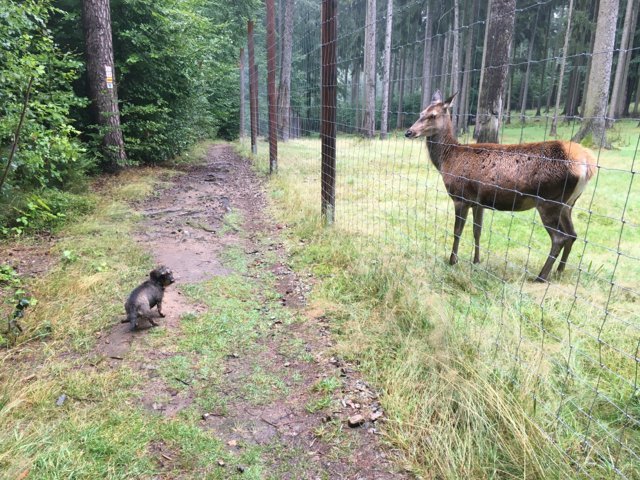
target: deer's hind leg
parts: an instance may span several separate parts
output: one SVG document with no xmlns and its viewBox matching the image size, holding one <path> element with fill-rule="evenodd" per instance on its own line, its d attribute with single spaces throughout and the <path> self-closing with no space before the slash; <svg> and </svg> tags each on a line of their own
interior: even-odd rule
<svg viewBox="0 0 640 480">
<path fill-rule="evenodd" d="M 480 206 L 472 206 L 473 220 L 474 246 L 474 258 L 473 263 L 480 263 L 480 240 L 482 229 L 484 208 Z"/>
<path fill-rule="evenodd" d="M 572 211 L 572 206 L 565 206 L 560 213 L 560 225 L 561 229 L 565 235 L 565 241 L 561 259 L 557 271 L 558 273 L 562 273 L 565 269 L 567 260 L 577 236 L 571 217 Z"/>
<path fill-rule="evenodd" d="M 458 250 L 460 238 L 464 228 L 470 206 L 461 202 L 454 202 L 455 210 L 454 239 L 454 241 L 449 263 L 450 265 L 454 265 L 458 263 Z"/>
<path fill-rule="evenodd" d="M 556 259 L 565 245 L 568 237 L 568 235 L 563 231 L 561 221 L 561 213 L 562 207 L 556 204 L 543 203 L 539 204 L 537 208 L 543 224 L 549 235 L 552 243 L 550 251 L 546 261 L 536 279 L 537 282 L 546 282 Z"/>
</svg>

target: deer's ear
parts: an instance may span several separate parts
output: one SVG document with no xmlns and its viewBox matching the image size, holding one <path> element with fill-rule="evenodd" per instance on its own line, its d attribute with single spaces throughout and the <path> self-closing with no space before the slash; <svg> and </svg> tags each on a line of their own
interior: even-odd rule
<svg viewBox="0 0 640 480">
<path fill-rule="evenodd" d="M 458 92 L 456 92 L 446 100 L 444 101 L 443 105 L 445 109 L 449 109 L 451 107 L 452 103 Z"/>
<path fill-rule="evenodd" d="M 437 103 L 442 102 L 442 95 L 440 90 L 438 88 L 434 93 L 432 97 L 432 103 Z"/>
</svg>

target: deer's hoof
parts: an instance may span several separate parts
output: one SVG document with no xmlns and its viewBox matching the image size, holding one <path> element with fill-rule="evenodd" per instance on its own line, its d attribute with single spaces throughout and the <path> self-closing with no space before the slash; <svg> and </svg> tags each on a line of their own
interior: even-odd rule
<svg viewBox="0 0 640 480">
<path fill-rule="evenodd" d="M 454 265 L 458 263 L 458 260 L 457 255 L 453 254 L 452 254 L 450 258 L 449 263 L 450 265 Z"/>
</svg>

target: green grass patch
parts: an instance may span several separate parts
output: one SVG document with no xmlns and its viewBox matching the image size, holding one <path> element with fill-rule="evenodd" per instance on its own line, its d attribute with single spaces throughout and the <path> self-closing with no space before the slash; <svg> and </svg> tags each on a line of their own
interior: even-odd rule
<svg viewBox="0 0 640 480">
<path fill-rule="evenodd" d="M 564 277 L 553 276 L 548 286 L 530 283 L 549 253 L 550 242 L 536 212 L 485 212 L 480 265 L 472 265 L 473 238 L 470 220 L 461 239 L 459 266 L 451 267 L 446 264 L 453 239 L 453 205 L 446 192 L 440 175 L 429 161 L 423 141 L 409 141 L 396 134 L 386 141 L 370 141 L 352 136 L 338 137 L 336 225 L 323 231 L 319 219 L 319 140 L 303 138 L 280 144 L 279 174 L 271 180 L 269 190 L 278 220 L 292 227 L 289 245 L 295 269 L 321 277 L 313 295 L 323 305 L 333 305 L 329 314 L 339 354 L 358 363 L 383 394 L 389 440 L 404 453 L 404 463 L 422 477 L 461 478 L 515 477 L 540 478 L 613 477 L 615 467 L 631 478 L 640 474 L 633 452 L 640 451 L 640 432 L 632 419 L 640 418 L 635 385 L 640 266 L 640 201 L 640 185 L 631 173 L 639 130 L 634 122 L 616 122 L 613 150 L 596 151 L 599 169 L 575 207 L 573 216 L 578 234 Z M 516 124 L 502 131 L 504 144 L 548 139 L 543 118 L 522 128 Z M 578 125 L 561 123 L 558 138 L 569 139 Z M 266 153 L 253 158 L 260 169 L 265 165 Z"/>
</svg>

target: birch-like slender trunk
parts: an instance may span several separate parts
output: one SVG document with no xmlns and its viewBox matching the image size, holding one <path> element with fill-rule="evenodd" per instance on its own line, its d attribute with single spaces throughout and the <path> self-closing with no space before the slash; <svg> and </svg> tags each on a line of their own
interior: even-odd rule
<svg viewBox="0 0 640 480">
<path fill-rule="evenodd" d="M 459 54 L 459 0 L 454 0 L 454 12 L 452 38 L 452 51 L 451 74 L 451 94 L 459 94 L 459 76 L 460 70 L 459 63 L 460 63 Z M 453 106 L 452 117 L 454 129 L 456 133 L 458 132 L 460 103 L 456 101 Z"/>
<path fill-rule="evenodd" d="M 239 67 L 240 73 L 240 116 L 239 120 L 240 124 L 239 129 L 239 134 L 241 138 L 245 137 L 245 75 L 244 52 L 244 48 L 241 48 L 240 51 Z"/>
<path fill-rule="evenodd" d="M 290 114 L 291 110 L 290 103 L 290 94 L 292 55 L 293 14 L 294 4 L 294 0 L 285 0 L 284 11 L 284 31 L 282 36 L 281 63 L 281 69 L 280 82 L 278 92 L 278 129 L 280 138 L 284 141 L 288 141 L 290 134 Z"/>
<path fill-rule="evenodd" d="M 375 72 L 376 28 L 376 0 L 367 0 L 365 31 L 364 58 L 364 77 L 365 103 L 363 127 L 365 136 L 373 139 L 375 127 L 375 97 L 376 77 Z"/>
<path fill-rule="evenodd" d="M 567 18 L 567 24 L 563 48 L 563 52 L 560 65 L 560 72 L 556 95 L 556 100 L 552 122 L 550 130 L 550 136 L 557 136 L 557 118 L 561 95 L 568 48 L 571 35 L 571 27 L 573 7 L 573 0 L 570 0 Z"/>
<path fill-rule="evenodd" d="M 432 76 L 431 63 L 432 37 L 432 21 L 429 8 L 429 4 L 427 4 L 425 18 L 425 33 L 423 45 L 423 55 L 422 78 L 422 87 L 421 108 L 425 108 L 429 102 L 431 97 L 431 74 Z"/>
<path fill-rule="evenodd" d="M 618 57 L 613 84 L 607 124 L 611 126 L 614 120 L 620 118 L 622 112 L 624 108 L 623 101 L 625 100 L 624 89 L 627 79 L 624 75 L 625 68 L 627 65 L 630 55 L 629 48 L 632 18 L 634 10 L 634 0 L 627 0 L 627 5 Z"/>
<path fill-rule="evenodd" d="M 380 133 L 380 139 L 386 139 L 388 130 L 389 105 L 390 101 L 389 95 L 389 91 L 391 59 L 391 43 L 392 35 L 393 13 L 393 0 L 387 0 L 386 26 L 383 67 L 383 76 L 382 111 Z"/>
</svg>

